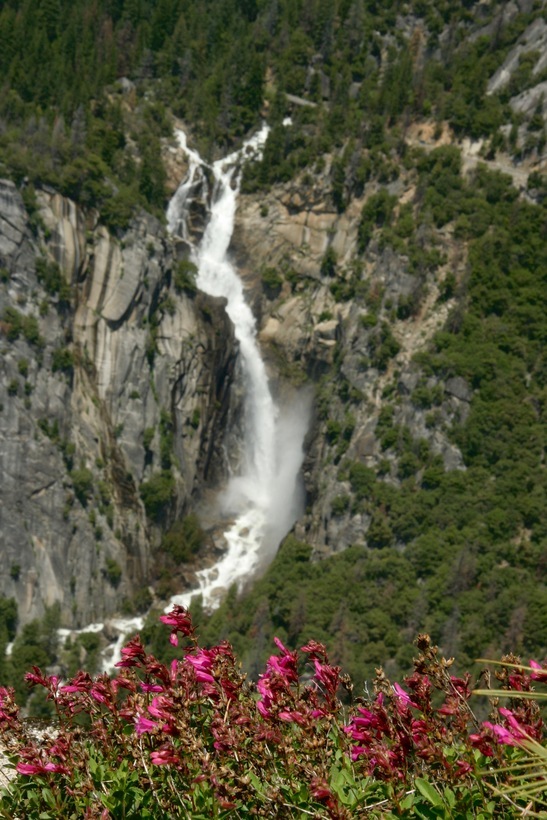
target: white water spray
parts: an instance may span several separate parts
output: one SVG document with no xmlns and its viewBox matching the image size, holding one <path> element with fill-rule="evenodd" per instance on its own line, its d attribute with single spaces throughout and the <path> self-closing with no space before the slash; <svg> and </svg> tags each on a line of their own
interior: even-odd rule
<svg viewBox="0 0 547 820">
<path fill-rule="evenodd" d="M 238 342 L 245 392 L 244 443 L 243 459 L 221 499 L 225 512 L 236 516 L 234 523 L 224 535 L 228 550 L 214 567 L 197 573 L 199 588 L 171 599 L 171 603 L 188 606 L 193 596 L 200 594 L 206 607 L 213 608 L 230 586 L 249 579 L 261 564 L 271 559 L 280 541 L 296 520 L 302 501 L 297 477 L 303 460 L 302 443 L 307 429 L 310 401 L 301 398 L 298 411 L 291 407 L 290 416 L 279 412 L 270 393 L 266 371 L 256 339 L 256 323 L 251 310 L 245 299 L 242 283 L 227 254 L 233 231 L 239 185 L 239 169 L 246 156 L 260 153 L 269 130 L 265 125 L 243 148 L 210 166 L 215 181 L 209 220 L 200 244 L 192 254 L 198 269 L 197 286 L 208 295 L 226 298 L 226 311 L 233 325 Z M 188 149 L 185 136 L 179 131 L 179 143 L 189 157 L 189 171 L 170 202 L 167 214 L 169 230 L 187 238 L 186 221 L 187 207 L 196 187 L 198 168 L 205 165 L 197 153 Z"/>
</svg>

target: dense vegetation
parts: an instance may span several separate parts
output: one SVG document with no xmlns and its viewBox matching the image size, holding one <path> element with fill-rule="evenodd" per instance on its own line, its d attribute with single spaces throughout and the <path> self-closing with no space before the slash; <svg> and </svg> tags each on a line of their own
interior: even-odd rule
<svg viewBox="0 0 547 820">
<path fill-rule="evenodd" d="M 400 686 L 379 672 L 372 691 L 345 708 L 338 697 L 343 690 L 351 698 L 351 680 L 330 663 L 323 646 L 314 640 L 292 652 L 276 637 L 277 653 L 270 656 L 256 686 L 247 682 L 228 643 L 204 649 L 197 640 L 187 611 L 177 606 L 160 620 L 171 627 L 170 643 L 177 655 L 168 667 L 147 652 L 137 635 L 123 648 L 117 675 L 93 678 L 82 670 L 66 682 L 35 667 L 25 675 L 27 684 L 38 689 L 54 704 L 58 722 L 54 729 L 38 740 L 19 717 L 13 691 L 0 686 L 0 737 L 9 753 L 14 779 L 0 794 L 0 809 L 5 817 L 74 818 L 240 818 L 252 816 L 275 818 L 327 818 L 345 820 L 358 817 L 477 818 L 544 816 L 546 767 L 543 728 L 533 686 L 547 682 L 547 669 L 532 660 L 528 668 L 515 664 L 513 656 L 503 659 L 496 674 L 501 688 L 482 692 L 490 695 L 491 719 L 480 722 L 474 713 L 470 675 L 456 677 L 427 635 L 420 635 L 414 671 Z"/>
<path fill-rule="evenodd" d="M 448 120 L 459 134 L 491 137 L 492 151 L 506 143 L 500 125 L 520 122 L 508 105 L 508 92 L 485 97 L 486 83 L 526 25 L 542 13 L 541 1 L 503 26 L 498 18 L 503 3 L 491 3 L 487 16 L 475 3 L 394 1 L 380 4 L 359 0 L 274 2 L 270 0 L 119 0 L 97 0 L 93 3 L 63 0 L 7 0 L 0 11 L 0 167 L 19 179 L 27 177 L 35 184 L 50 182 L 81 203 L 100 207 L 104 221 L 114 227 L 125 223 L 136 203 L 162 210 L 164 177 L 159 155 L 159 138 L 169 133 L 165 106 L 192 125 L 204 147 L 228 143 L 256 124 L 267 100 L 268 116 L 274 125 L 261 170 L 247 180 L 250 186 L 285 178 L 335 146 L 345 148 L 334 167 L 335 197 L 340 209 L 373 170 L 381 168 L 388 176 L 394 169 L 385 149 L 399 144 L 409 118 L 425 116 Z M 286 109 L 284 93 L 298 95 L 317 106 L 299 109 L 294 121 L 301 126 L 286 132 L 280 125 Z M 526 56 L 509 92 L 513 94 L 542 79 L 532 74 L 537 57 Z M 525 150 L 545 142 L 541 126 L 532 133 Z M 485 35 L 465 40 L 472 26 L 479 24 Z M 413 13 L 415 24 L 396 26 L 397 19 Z M 363 160 L 358 151 L 362 146 L 371 152 Z"/>
<path fill-rule="evenodd" d="M 375 431 L 385 456 L 374 469 L 342 457 L 354 428 L 348 415 L 342 423 L 327 417 L 335 402 L 328 384 L 322 410 L 326 419 L 326 436 L 339 463 L 340 495 L 333 501 L 333 515 L 364 512 L 373 519 L 365 536 L 344 554 L 310 565 L 311 548 L 288 538 L 268 572 L 236 606 L 230 598 L 210 622 L 208 635 L 232 640 L 252 670 L 263 662 L 263 647 L 275 632 L 292 645 L 314 634 L 327 643 L 332 656 L 357 678 L 373 674 L 374 666 L 391 659 L 397 669 L 406 669 L 410 659 L 409 643 L 417 629 L 424 629 L 467 666 L 487 647 L 492 651 L 545 652 L 547 648 L 547 590 L 544 585 L 546 544 L 544 459 L 546 322 L 544 318 L 547 208 L 521 200 L 508 177 L 481 167 L 467 184 L 460 173 L 460 153 L 450 146 L 417 157 L 417 191 L 411 214 L 417 230 L 403 241 L 397 228 L 376 217 L 370 223 L 371 197 L 363 211 L 363 220 L 380 242 L 392 244 L 412 259 L 414 238 L 428 222 L 449 225 L 469 246 L 466 278 L 457 284 L 457 303 L 444 330 L 435 336 L 430 352 L 418 355 L 420 380 L 411 397 L 416 411 L 426 412 L 426 424 L 441 425 L 446 380 L 460 376 L 474 393 L 468 416 L 447 429 L 463 455 L 466 470 L 446 471 L 441 456 L 433 455 L 426 440 L 413 437 L 406 425 L 397 421 L 401 397 L 392 389 L 386 394 Z"/>
</svg>

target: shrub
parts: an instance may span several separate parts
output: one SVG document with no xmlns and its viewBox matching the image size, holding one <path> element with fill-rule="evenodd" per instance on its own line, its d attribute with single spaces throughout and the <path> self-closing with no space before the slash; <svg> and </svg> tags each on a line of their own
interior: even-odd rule
<svg viewBox="0 0 547 820">
<path fill-rule="evenodd" d="M 155 427 L 146 427 L 143 433 L 143 446 L 146 451 L 150 451 L 152 442 L 155 434 Z"/>
<path fill-rule="evenodd" d="M 175 267 L 173 273 L 173 281 L 175 289 L 177 293 L 185 292 L 189 295 L 194 295 L 197 290 L 196 279 L 198 270 L 195 264 L 188 260 L 180 260 Z"/>
<path fill-rule="evenodd" d="M 331 510 L 334 517 L 338 517 L 343 515 L 349 508 L 350 504 L 350 497 L 347 495 L 339 495 L 332 499 Z"/>
<path fill-rule="evenodd" d="M 547 669 L 535 662 L 523 669 L 512 656 L 501 661 L 500 690 L 485 693 L 510 698 L 511 710 L 493 700 L 490 720 L 479 723 L 468 703 L 473 692 L 469 674 L 457 678 L 426 634 L 418 636 L 419 655 L 403 686 L 378 671 L 372 692 L 345 709 L 338 696 L 353 689 L 349 679 L 330 663 L 323 645 L 312 639 L 298 651 L 291 651 L 276 637 L 277 654 L 271 655 L 257 685 L 247 682 L 227 642 L 205 649 L 198 644 L 188 611 L 178 606 L 159 619 L 171 627 L 170 644 L 179 649 L 168 667 L 147 653 L 138 635 L 122 649 L 116 677 L 92 677 L 82 670 L 66 682 L 35 667 L 24 678 L 53 702 L 60 720 L 56 731 L 39 740 L 20 719 L 12 688 L 0 687 L 0 735 L 15 770 L 14 780 L 1 793 L 0 810 L 5 817 L 118 817 L 135 818 L 268 816 L 274 818 L 318 817 L 345 820 L 360 816 L 391 818 L 458 817 L 508 818 L 542 809 L 545 768 L 542 725 L 537 704 L 530 698 L 533 681 L 547 680 Z M 522 779 L 514 789 L 515 771 Z M 508 802 L 503 797 L 505 788 L 512 795 Z"/>
<path fill-rule="evenodd" d="M 70 475 L 73 483 L 75 494 L 84 507 L 92 494 L 93 488 L 93 475 L 88 468 L 73 469 Z"/>
<path fill-rule="evenodd" d="M 52 371 L 55 372 L 60 371 L 65 373 L 70 376 L 72 374 L 74 365 L 74 356 L 71 350 L 65 346 L 54 350 L 52 357 Z"/>
<path fill-rule="evenodd" d="M 277 269 L 272 267 L 267 267 L 262 270 L 261 275 L 263 285 L 268 297 L 273 298 L 278 295 L 283 284 L 283 279 Z"/>
<path fill-rule="evenodd" d="M 393 210 L 397 201 L 396 197 L 391 195 L 383 188 L 377 193 L 372 195 L 367 201 L 363 207 L 358 232 L 358 247 L 362 253 L 367 247 L 372 237 L 375 227 L 380 227 L 391 224 Z"/>
<path fill-rule="evenodd" d="M 148 481 L 143 483 L 140 488 L 140 494 L 144 504 L 147 515 L 151 518 L 158 520 L 166 508 L 173 498 L 175 489 L 175 483 L 172 473 L 168 470 L 161 470 L 163 471 L 155 475 Z"/>
<path fill-rule="evenodd" d="M 38 280 L 42 283 L 46 291 L 51 295 L 58 295 L 60 303 L 67 303 L 70 301 L 71 293 L 71 289 L 63 275 L 57 263 L 50 261 L 43 257 L 36 258 L 36 272 Z"/>
<path fill-rule="evenodd" d="M 162 539 L 161 549 L 167 553 L 177 564 L 186 563 L 192 560 L 193 556 L 200 550 L 204 542 L 205 535 L 200 525 L 198 517 L 194 514 L 190 514 L 183 519 L 175 522 Z"/>
<path fill-rule="evenodd" d="M 115 588 L 118 587 L 121 580 L 122 574 L 122 569 L 116 561 L 110 557 L 107 557 L 105 564 L 105 576 L 110 584 Z"/>
<path fill-rule="evenodd" d="M 22 314 L 15 308 L 8 306 L 4 311 L 3 320 L 6 325 L 5 333 L 9 341 L 15 341 L 22 335 L 27 342 L 39 348 L 44 347 L 44 341 L 40 334 L 37 319 L 33 316 L 26 316 Z"/>
</svg>

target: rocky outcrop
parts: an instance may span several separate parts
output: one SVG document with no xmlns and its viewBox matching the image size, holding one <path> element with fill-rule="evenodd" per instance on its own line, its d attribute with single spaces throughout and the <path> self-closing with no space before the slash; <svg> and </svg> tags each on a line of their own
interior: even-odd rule
<svg viewBox="0 0 547 820">
<path fill-rule="evenodd" d="M 91 213 L 85 213 L 53 190 L 38 191 L 29 215 L 19 191 L 9 180 L 0 182 L 0 304 L 2 356 L 0 390 L 0 463 L 3 477 L 0 504 L 0 527 L 3 537 L 0 594 L 16 597 L 21 623 L 42 615 L 44 607 L 60 601 L 64 626 L 81 626 L 114 613 L 154 577 L 153 551 L 159 539 L 159 528 L 147 518 L 139 490 L 142 484 L 168 467 L 173 480 L 173 495 L 162 514 L 162 526 L 188 509 L 192 498 L 206 482 L 219 481 L 225 468 L 221 447 L 234 361 L 231 331 L 221 305 L 203 296 L 177 292 L 172 282 L 174 268 L 185 247 L 175 247 L 158 221 L 142 213 L 119 239 L 111 236 Z"/>
</svg>

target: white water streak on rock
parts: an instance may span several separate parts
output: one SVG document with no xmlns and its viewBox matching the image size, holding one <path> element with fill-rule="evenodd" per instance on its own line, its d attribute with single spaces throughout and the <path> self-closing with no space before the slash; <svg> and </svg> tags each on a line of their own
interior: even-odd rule
<svg viewBox="0 0 547 820">
<path fill-rule="evenodd" d="M 254 574 L 269 552 L 275 549 L 296 518 L 294 499 L 298 496 L 297 477 L 302 461 L 302 443 L 308 424 L 300 425 L 296 450 L 284 451 L 280 437 L 284 428 L 279 422 L 279 412 L 270 393 L 266 370 L 256 339 L 256 322 L 245 297 L 242 283 L 229 257 L 229 247 L 233 231 L 237 202 L 241 164 L 247 157 L 259 154 L 267 140 L 268 128 L 264 127 L 238 151 L 210 166 L 215 182 L 209 220 L 200 244 L 194 251 L 194 261 L 198 268 L 197 286 L 209 295 L 227 299 L 226 311 L 232 322 L 239 347 L 245 386 L 244 458 L 237 476 L 231 479 L 222 500 L 225 513 L 236 515 L 235 524 L 224 534 L 228 550 L 214 567 L 198 572 L 199 589 L 172 598 L 171 603 L 188 606 L 193 596 L 200 594 L 206 608 L 214 608 L 228 588 L 235 583 L 239 586 Z M 195 185 L 196 175 L 199 165 L 204 165 L 197 154 L 187 148 L 185 138 L 179 134 L 179 143 L 189 156 L 189 172 L 172 199 L 168 211 L 168 224 L 172 231 L 186 237 L 185 216 Z"/>
</svg>

